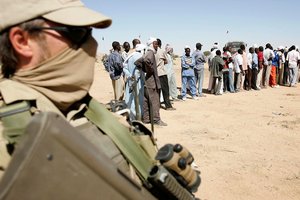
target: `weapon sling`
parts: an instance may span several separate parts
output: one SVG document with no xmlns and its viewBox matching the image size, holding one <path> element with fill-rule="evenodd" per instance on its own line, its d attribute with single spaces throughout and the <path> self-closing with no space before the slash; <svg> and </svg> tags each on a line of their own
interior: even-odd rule
<svg viewBox="0 0 300 200">
<path fill-rule="evenodd" d="M 85 113 L 85 116 L 92 122 L 101 130 L 110 137 L 120 150 L 127 159 L 136 169 L 139 175 L 143 181 L 146 181 L 148 177 L 150 169 L 151 169 L 155 162 L 155 160 L 147 155 L 139 145 L 133 137 L 133 136 L 125 126 L 118 122 L 118 119 L 109 113 L 109 111 L 95 100 L 91 99 L 88 104 L 88 109 Z"/>
</svg>

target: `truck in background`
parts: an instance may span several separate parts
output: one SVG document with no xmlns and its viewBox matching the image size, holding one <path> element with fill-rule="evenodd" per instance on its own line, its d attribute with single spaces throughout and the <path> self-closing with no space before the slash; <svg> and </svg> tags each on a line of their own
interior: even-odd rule
<svg viewBox="0 0 300 200">
<path fill-rule="evenodd" d="M 225 47 L 230 47 L 230 49 L 231 47 L 230 52 L 232 55 L 236 53 L 242 44 L 246 46 L 248 45 L 244 42 L 242 41 L 230 41 L 232 42 L 227 42 L 225 45 Z"/>
</svg>

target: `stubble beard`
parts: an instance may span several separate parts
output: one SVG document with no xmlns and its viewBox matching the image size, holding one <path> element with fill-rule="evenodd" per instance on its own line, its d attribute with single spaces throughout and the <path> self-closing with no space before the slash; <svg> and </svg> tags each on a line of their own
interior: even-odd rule
<svg viewBox="0 0 300 200">
<path fill-rule="evenodd" d="M 45 39 L 45 35 L 43 34 L 41 34 L 37 39 L 38 46 L 39 50 L 39 53 L 37 61 L 39 63 L 41 63 L 46 60 L 50 58 L 51 56 L 50 49 L 49 51 L 49 46 L 46 41 Z"/>
</svg>

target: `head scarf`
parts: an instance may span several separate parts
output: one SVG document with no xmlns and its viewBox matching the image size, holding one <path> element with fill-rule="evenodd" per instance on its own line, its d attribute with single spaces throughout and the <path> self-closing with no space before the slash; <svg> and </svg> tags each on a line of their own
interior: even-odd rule
<svg viewBox="0 0 300 200">
<path fill-rule="evenodd" d="M 12 79 L 13 80 L 20 82 L 36 90 L 44 95 L 48 98 L 62 111 L 67 111 L 70 106 L 87 95 L 93 81 L 94 76 L 95 54 L 96 56 L 97 43 L 91 36 L 80 48 L 76 49 L 69 47 L 64 50 L 57 55 L 29 69 L 20 70 L 16 72 Z"/>
<path fill-rule="evenodd" d="M 167 44 L 165 48 L 166 52 L 169 53 L 173 51 L 173 49 L 171 45 Z"/>
<path fill-rule="evenodd" d="M 153 42 L 156 41 L 157 41 L 157 39 L 153 37 L 150 37 L 148 41 L 147 42 L 148 49 L 150 49 L 155 52 L 157 51 L 154 49 Z"/>
<path fill-rule="evenodd" d="M 137 44 L 135 50 L 137 51 L 141 51 L 145 49 L 146 49 L 146 45 L 142 44 Z"/>
<path fill-rule="evenodd" d="M 157 39 L 153 37 L 150 37 L 147 42 L 147 46 L 151 46 L 151 43 L 152 45 L 154 41 L 157 41 Z"/>
</svg>

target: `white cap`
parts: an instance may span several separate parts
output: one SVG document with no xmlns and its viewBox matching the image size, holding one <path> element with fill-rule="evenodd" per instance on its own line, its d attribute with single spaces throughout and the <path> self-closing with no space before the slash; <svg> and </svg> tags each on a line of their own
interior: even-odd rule
<svg viewBox="0 0 300 200">
<path fill-rule="evenodd" d="M 215 42 L 213 46 L 213 48 L 218 48 L 218 42 Z"/>
<path fill-rule="evenodd" d="M 185 49 L 189 49 L 191 48 L 187 45 L 183 48 Z"/>
<path fill-rule="evenodd" d="M 257 44 L 253 44 L 253 48 L 258 48 L 258 45 Z"/>
<path fill-rule="evenodd" d="M 137 44 L 135 49 L 137 50 L 135 51 L 141 51 L 145 49 L 146 49 L 146 45 L 142 44 Z"/>
<path fill-rule="evenodd" d="M 157 41 L 157 38 L 151 37 L 150 37 L 147 42 L 147 46 L 149 46 L 155 41 Z"/>
</svg>

